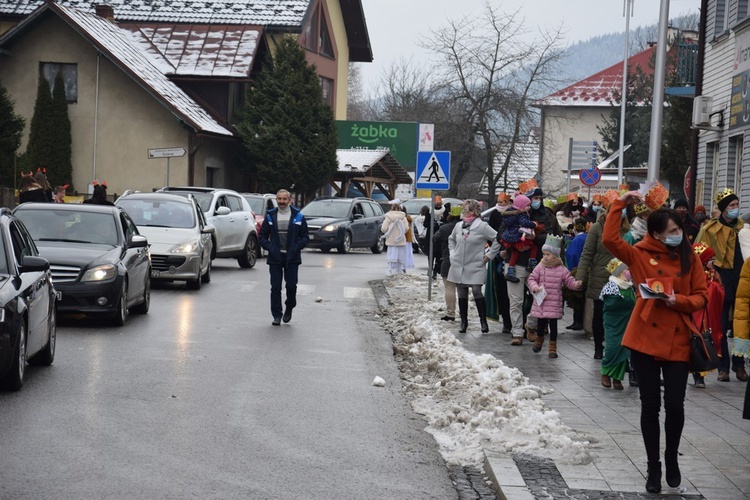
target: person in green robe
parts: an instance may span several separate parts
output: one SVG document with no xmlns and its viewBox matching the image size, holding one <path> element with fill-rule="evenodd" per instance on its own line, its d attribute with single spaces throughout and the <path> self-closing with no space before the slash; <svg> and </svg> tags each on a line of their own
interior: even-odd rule
<svg viewBox="0 0 750 500">
<path fill-rule="evenodd" d="M 617 258 L 613 258 L 607 266 L 610 276 L 608 281 L 602 289 L 600 298 L 603 302 L 603 320 L 605 335 L 605 346 L 604 355 L 601 366 L 601 384 L 607 388 L 613 387 L 618 390 L 623 390 L 622 381 L 624 377 L 630 355 L 630 350 L 622 345 L 622 339 L 635 304 L 636 299 L 631 276 L 627 266 Z"/>
</svg>

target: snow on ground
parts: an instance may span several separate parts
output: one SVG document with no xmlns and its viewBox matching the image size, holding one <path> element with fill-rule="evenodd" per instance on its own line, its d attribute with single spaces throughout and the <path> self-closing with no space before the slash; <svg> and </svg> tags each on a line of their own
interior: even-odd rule
<svg viewBox="0 0 750 500">
<path fill-rule="evenodd" d="M 467 351 L 447 328 L 458 329 L 458 323 L 447 323 L 440 320 L 444 306 L 442 287 L 433 286 L 433 302 L 427 302 L 427 275 L 406 275 L 386 278 L 385 282 L 392 304 L 383 316 L 384 326 L 393 336 L 394 352 L 401 369 L 404 389 L 415 411 L 427 418 L 427 431 L 435 436 L 445 460 L 451 464 L 483 466 L 483 448 L 489 451 L 527 453 L 570 463 L 587 463 L 591 461 L 589 442 L 563 423 L 558 413 L 546 407 L 540 396 L 552 391 L 531 384 L 520 370 L 508 366 L 488 353 L 478 356 Z"/>
</svg>

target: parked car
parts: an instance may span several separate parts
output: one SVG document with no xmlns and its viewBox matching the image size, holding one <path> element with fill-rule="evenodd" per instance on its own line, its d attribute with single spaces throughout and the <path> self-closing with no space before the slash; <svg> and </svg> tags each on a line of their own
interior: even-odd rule
<svg viewBox="0 0 750 500">
<path fill-rule="evenodd" d="M 256 228 L 256 233 L 259 234 L 263 221 L 268 210 L 277 207 L 276 194 L 240 193 L 250 206 L 255 218 Z M 261 257 L 265 252 L 259 244 L 258 249 L 258 257 Z"/>
<path fill-rule="evenodd" d="M 120 196 L 115 205 L 122 207 L 132 218 L 141 234 L 147 237 L 150 245 L 151 265 L 151 279 L 159 281 L 186 281 L 187 288 L 197 290 L 204 284 L 211 281 L 211 257 L 213 245 L 212 236 L 215 232 L 213 226 L 208 224 L 202 211 L 192 196 L 186 197 L 164 193 L 137 193 Z"/>
<path fill-rule="evenodd" d="M 384 239 L 380 229 L 385 216 L 379 204 L 368 198 L 340 198 L 324 197 L 317 198 L 308 204 L 301 210 L 307 221 L 310 237 L 309 248 L 318 248 L 324 252 L 328 252 L 334 247 L 341 253 L 347 253 L 352 248 L 370 248 L 373 253 L 381 253 L 385 246 Z"/>
<path fill-rule="evenodd" d="M 52 279 L 58 298 L 56 305 L 58 312 L 78 312 L 94 317 L 109 318 L 115 325 L 122 326 L 130 311 L 145 314 L 150 308 L 151 268 L 147 239 L 139 233 L 135 223 L 122 208 L 114 206 L 77 204 L 27 203 L 17 206 L 13 213 L 26 225 L 41 255 L 49 261 Z"/>
<path fill-rule="evenodd" d="M 214 227 L 212 259 L 218 258 L 236 258 L 241 268 L 251 268 L 255 266 L 258 254 L 258 235 L 254 215 L 247 201 L 234 190 L 206 187 L 164 187 L 157 191 L 186 197 L 190 195 L 194 196 L 203 211 L 208 224 Z"/>
<path fill-rule="evenodd" d="M 54 361 L 56 342 L 56 326 L 55 293 L 51 278 L 49 262 L 40 256 L 31 236 L 22 222 L 5 209 L 0 214 L 0 386 L 8 390 L 18 390 L 23 386 L 26 363 L 49 366 Z"/>
</svg>

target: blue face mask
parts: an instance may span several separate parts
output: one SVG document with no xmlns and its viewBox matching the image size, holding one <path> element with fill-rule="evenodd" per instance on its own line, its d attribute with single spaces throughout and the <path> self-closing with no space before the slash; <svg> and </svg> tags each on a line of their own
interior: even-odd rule
<svg viewBox="0 0 750 500">
<path fill-rule="evenodd" d="M 540 208 L 542 203 L 538 200 L 534 200 L 536 201 L 532 201 L 531 206 L 535 210 Z"/>
<path fill-rule="evenodd" d="M 665 240 L 664 243 L 668 246 L 672 247 L 676 247 L 680 245 L 682 241 L 683 237 L 683 233 L 682 232 L 678 235 L 669 235 L 665 236 Z"/>
<path fill-rule="evenodd" d="M 598 211 L 600 207 L 598 205 L 594 205 L 593 207 L 592 205 L 592 210 L 594 213 L 598 212 Z"/>
<path fill-rule="evenodd" d="M 727 211 L 727 215 L 729 219 L 737 219 L 739 216 L 740 211 L 739 208 L 735 208 L 737 209 L 731 209 Z"/>
</svg>

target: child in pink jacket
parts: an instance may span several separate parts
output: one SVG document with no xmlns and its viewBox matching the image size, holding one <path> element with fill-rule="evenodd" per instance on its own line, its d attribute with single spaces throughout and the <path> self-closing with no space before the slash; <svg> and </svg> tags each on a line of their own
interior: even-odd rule
<svg viewBox="0 0 750 500">
<path fill-rule="evenodd" d="M 542 249 L 543 257 L 540 263 L 532 272 L 528 278 L 527 285 L 534 296 L 530 315 L 538 319 L 537 338 L 533 347 L 534 352 L 540 352 L 544 342 L 544 333 L 548 325 L 550 334 L 549 351 L 549 358 L 557 358 L 557 348 L 556 344 L 558 331 L 557 320 L 563 318 L 563 286 L 573 290 L 580 290 L 583 285 L 582 281 L 576 280 L 564 265 L 560 257 L 563 238 L 549 234 Z"/>
</svg>

